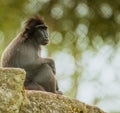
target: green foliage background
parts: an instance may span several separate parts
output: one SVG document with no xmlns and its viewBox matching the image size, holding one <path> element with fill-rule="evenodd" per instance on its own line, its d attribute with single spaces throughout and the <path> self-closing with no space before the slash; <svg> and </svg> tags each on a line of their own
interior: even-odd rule
<svg viewBox="0 0 120 113">
<path fill-rule="evenodd" d="M 94 91 L 98 93 L 92 96 L 93 100 L 89 104 L 94 104 L 99 106 L 111 113 L 119 113 L 120 110 L 110 106 L 115 102 L 120 106 L 120 102 L 117 101 L 118 99 L 120 100 L 120 91 L 114 94 L 108 91 L 108 93 L 104 93 L 107 86 L 103 84 L 103 78 L 100 82 L 101 70 L 96 71 L 94 68 L 91 74 L 88 67 L 90 60 L 86 60 L 83 58 L 91 59 L 95 57 L 100 53 L 99 56 L 108 59 L 104 62 L 110 66 L 113 66 L 113 61 L 119 53 L 120 47 L 119 48 L 120 42 L 120 1 L 118 0 L 59 0 L 0 0 L 0 56 L 5 48 L 8 44 L 17 34 L 21 29 L 25 20 L 30 17 L 34 15 L 39 14 L 45 18 L 45 20 L 49 27 L 49 34 L 51 42 L 45 49 L 47 54 L 46 56 L 50 56 L 56 58 L 55 56 L 61 52 L 69 55 L 73 62 L 68 63 L 67 64 L 69 68 L 70 63 L 74 68 L 72 73 L 68 77 L 64 72 L 57 76 L 62 85 L 62 80 L 70 81 L 70 84 L 65 84 L 69 86 L 64 90 L 64 86 L 61 85 L 64 91 L 65 95 L 77 98 L 83 100 L 79 96 L 78 92 L 82 93 L 80 89 L 82 82 L 87 82 L 87 85 L 94 85 L 90 83 L 95 83 L 95 87 Z M 119 62 L 117 62 L 114 67 L 115 74 L 114 72 L 113 76 L 112 83 L 109 83 L 109 87 L 110 85 L 115 83 L 117 88 L 120 90 L 120 82 L 119 71 L 120 67 Z M 66 62 L 63 55 L 58 59 L 62 62 Z M 97 62 L 103 62 L 99 58 Z M 104 69 L 107 69 L 106 65 L 103 65 Z M 108 82 L 110 77 L 107 75 L 102 75 L 108 77 Z M 99 64 L 95 63 L 94 66 L 95 67 Z M 88 76 L 84 76 L 86 71 Z M 117 61 L 120 61 L 120 58 L 118 58 Z M 92 74 L 95 75 L 92 79 Z M 99 52 L 103 50 L 105 52 Z M 86 89 L 83 87 L 85 91 Z M 63 67 L 58 67 L 61 68 Z"/>
</svg>

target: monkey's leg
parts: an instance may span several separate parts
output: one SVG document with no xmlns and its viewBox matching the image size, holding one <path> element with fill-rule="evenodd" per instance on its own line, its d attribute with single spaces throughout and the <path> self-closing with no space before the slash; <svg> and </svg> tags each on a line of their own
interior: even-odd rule
<svg viewBox="0 0 120 113">
<path fill-rule="evenodd" d="M 37 72 L 35 76 L 34 75 L 34 80 L 32 80 L 36 83 L 37 83 L 45 89 L 45 91 L 49 92 L 56 93 L 56 82 L 55 77 L 51 68 L 48 64 L 44 64 L 40 66 L 39 70 L 37 70 Z"/>
<path fill-rule="evenodd" d="M 34 82 L 26 84 L 24 86 L 26 90 L 38 90 L 45 91 L 45 89 L 40 85 L 36 83 L 32 83 Z"/>
<path fill-rule="evenodd" d="M 26 69 L 26 76 L 24 84 L 25 89 L 28 90 L 38 90 L 45 91 L 45 90 L 41 85 L 34 81 L 35 73 L 31 71 L 27 71 Z"/>
</svg>

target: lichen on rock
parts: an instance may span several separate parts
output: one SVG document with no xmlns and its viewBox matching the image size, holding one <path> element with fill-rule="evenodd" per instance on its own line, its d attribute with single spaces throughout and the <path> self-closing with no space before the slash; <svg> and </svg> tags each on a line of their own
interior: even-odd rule
<svg viewBox="0 0 120 113">
<path fill-rule="evenodd" d="M 19 113 L 19 111 L 21 104 L 23 100 L 23 95 L 22 93 L 23 85 L 25 78 L 25 74 L 24 70 L 15 68 L 0 68 L 0 113 Z"/>
</svg>

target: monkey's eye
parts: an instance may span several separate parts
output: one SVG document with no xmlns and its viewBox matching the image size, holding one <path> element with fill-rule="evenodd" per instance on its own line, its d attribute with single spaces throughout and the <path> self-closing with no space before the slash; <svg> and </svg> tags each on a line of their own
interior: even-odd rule
<svg viewBox="0 0 120 113">
<path fill-rule="evenodd" d="M 45 29 L 49 28 L 47 26 L 42 24 L 43 25 L 38 25 L 34 27 L 36 28 Z"/>
</svg>

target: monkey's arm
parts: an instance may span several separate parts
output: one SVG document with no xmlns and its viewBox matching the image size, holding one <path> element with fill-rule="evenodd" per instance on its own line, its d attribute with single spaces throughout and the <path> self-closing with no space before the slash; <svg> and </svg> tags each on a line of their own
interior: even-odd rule
<svg viewBox="0 0 120 113">
<path fill-rule="evenodd" d="M 56 74 L 56 72 L 55 63 L 53 59 L 49 58 L 40 58 L 39 61 L 40 59 L 40 64 L 38 65 L 47 64 L 51 67 L 51 68 L 54 74 Z"/>
<path fill-rule="evenodd" d="M 31 70 L 38 69 L 41 65 L 46 64 L 48 64 L 52 69 L 55 74 L 55 64 L 53 59 L 49 58 L 41 58 L 41 56 L 38 56 L 38 52 L 35 51 L 38 51 L 34 48 L 30 46 L 32 45 L 27 44 L 29 45 L 24 45 L 24 44 L 20 46 L 19 49 L 16 49 L 16 56 L 15 60 L 17 61 L 16 64 L 22 68 L 26 69 L 27 70 Z"/>
<path fill-rule="evenodd" d="M 20 65 L 22 66 L 19 66 L 27 70 L 33 70 L 38 68 L 42 65 L 44 64 L 48 64 L 51 68 L 54 74 L 56 74 L 55 63 L 53 59 L 47 58 L 41 58 L 31 59 L 33 58 L 30 59 L 28 58 L 24 60 L 23 59 L 20 61 Z"/>
<path fill-rule="evenodd" d="M 49 58 L 40 58 L 39 60 L 41 61 L 39 65 L 46 64 L 48 64 L 51 68 L 54 74 L 56 74 L 56 72 L 55 63 L 53 59 Z"/>
</svg>

